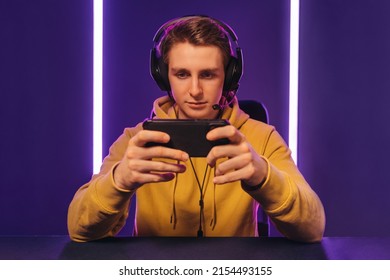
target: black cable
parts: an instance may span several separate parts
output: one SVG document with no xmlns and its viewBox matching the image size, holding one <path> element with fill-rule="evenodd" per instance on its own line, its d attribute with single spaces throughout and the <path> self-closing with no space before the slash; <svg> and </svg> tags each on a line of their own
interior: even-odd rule
<svg viewBox="0 0 390 280">
<path fill-rule="evenodd" d="M 203 221 L 202 217 L 204 216 L 204 208 L 203 191 L 205 180 L 205 179 L 207 175 L 208 165 L 207 163 L 206 167 L 202 183 L 201 185 L 191 158 L 190 156 L 190 158 L 190 162 L 195 175 L 196 181 L 197 181 L 200 193 L 199 204 L 200 209 L 199 214 L 199 226 L 197 234 L 197 237 L 203 237 L 202 223 Z"/>
</svg>

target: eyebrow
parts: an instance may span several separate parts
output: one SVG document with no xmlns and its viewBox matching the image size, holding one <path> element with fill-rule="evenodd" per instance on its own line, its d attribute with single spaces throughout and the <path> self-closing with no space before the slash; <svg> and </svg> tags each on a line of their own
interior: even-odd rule
<svg viewBox="0 0 390 280">
<path fill-rule="evenodd" d="M 200 72 L 204 72 L 206 71 L 211 72 L 215 72 L 219 71 L 219 68 L 204 68 L 206 69 L 201 69 Z M 185 71 L 189 71 L 188 69 L 184 68 L 172 68 L 170 69 L 174 72 Z"/>
</svg>

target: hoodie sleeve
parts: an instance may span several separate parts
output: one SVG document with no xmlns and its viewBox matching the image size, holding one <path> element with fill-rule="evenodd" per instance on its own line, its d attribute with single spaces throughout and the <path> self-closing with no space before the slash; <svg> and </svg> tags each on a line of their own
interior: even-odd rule
<svg viewBox="0 0 390 280">
<path fill-rule="evenodd" d="M 287 145 L 277 131 L 270 126 L 260 128 L 268 131 L 265 135 L 262 142 L 257 140 L 253 145 L 257 148 L 258 153 L 263 157 L 268 166 L 268 172 L 267 177 L 264 183 L 259 189 L 247 191 L 253 198 L 257 200 L 280 232 L 289 239 L 306 242 L 316 242 L 322 239 L 325 226 L 325 215 L 322 203 L 319 198 L 306 181 L 298 169 L 291 157 L 291 152 Z M 250 131 L 256 131 L 255 128 Z"/>
<path fill-rule="evenodd" d="M 68 211 L 68 231 L 72 240 L 81 242 L 93 240 L 116 235 L 122 228 L 125 224 L 128 215 L 130 200 L 134 192 L 125 191 L 117 187 L 113 179 L 113 171 L 123 157 L 126 150 L 128 142 L 132 136 L 142 128 L 139 125 L 132 129 L 126 129 L 123 133 L 110 148 L 109 154 L 104 160 L 99 174 L 94 175 L 90 181 L 79 188 L 70 204 Z"/>
</svg>

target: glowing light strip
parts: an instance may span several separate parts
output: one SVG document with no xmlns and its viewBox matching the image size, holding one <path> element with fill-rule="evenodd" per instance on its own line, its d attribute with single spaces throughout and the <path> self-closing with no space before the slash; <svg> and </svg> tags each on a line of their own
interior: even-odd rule
<svg viewBox="0 0 390 280">
<path fill-rule="evenodd" d="M 298 82 L 299 60 L 299 7 L 300 5 L 299 0 L 291 0 L 290 3 L 290 58 L 289 81 L 289 146 L 292 152 L 292 156 L 296 164 L 298 164 L 297 150 L 298 148 Z"/>
<path fill-rule="evenodd" d="M 102 102 L 103 68 L 103 59 L 102 61 L 103 54 L 103 0 L 94 0 L 93 3 L 93 170 L 94 174 L 98 173 L 99 171 L 102 159 L 102 110 L 103 106 Z"/>
</svg>

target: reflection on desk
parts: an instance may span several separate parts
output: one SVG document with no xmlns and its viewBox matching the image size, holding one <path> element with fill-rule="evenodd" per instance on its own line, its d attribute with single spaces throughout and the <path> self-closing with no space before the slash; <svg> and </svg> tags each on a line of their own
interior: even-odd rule
<svg viewBox="0 0 390 280">
<path fill-rule="evenodd" d="M 129 259 L 144 260 L 157 259 L 178 260 L 210 260 L 214 259 L 223 260 L 263 259 L 276 260 L 319 260 L 334 259 L 339 260 L 350 259 L 355 260 L 362 259 L 369 260 L 390 259 L 390 238 L 349 238 L 343 237 L 339 238 L 333 237 L 324 238 L 321 243 L 308 244 L 295 242 L 280 237 L 270 238 L 203 238 L 131 237 L 108 238 L 103 240 L 84 243 L 71 242 L 68 236 L 9 236 L 0 238 L 0 259 L 17 260 L 50 260 L 57 259 L 76 260 L 80 259 L 95 260 L 101 259 L 106 260 L 112 259 L 117 260 L 125 260 Z"/>
</svg>

